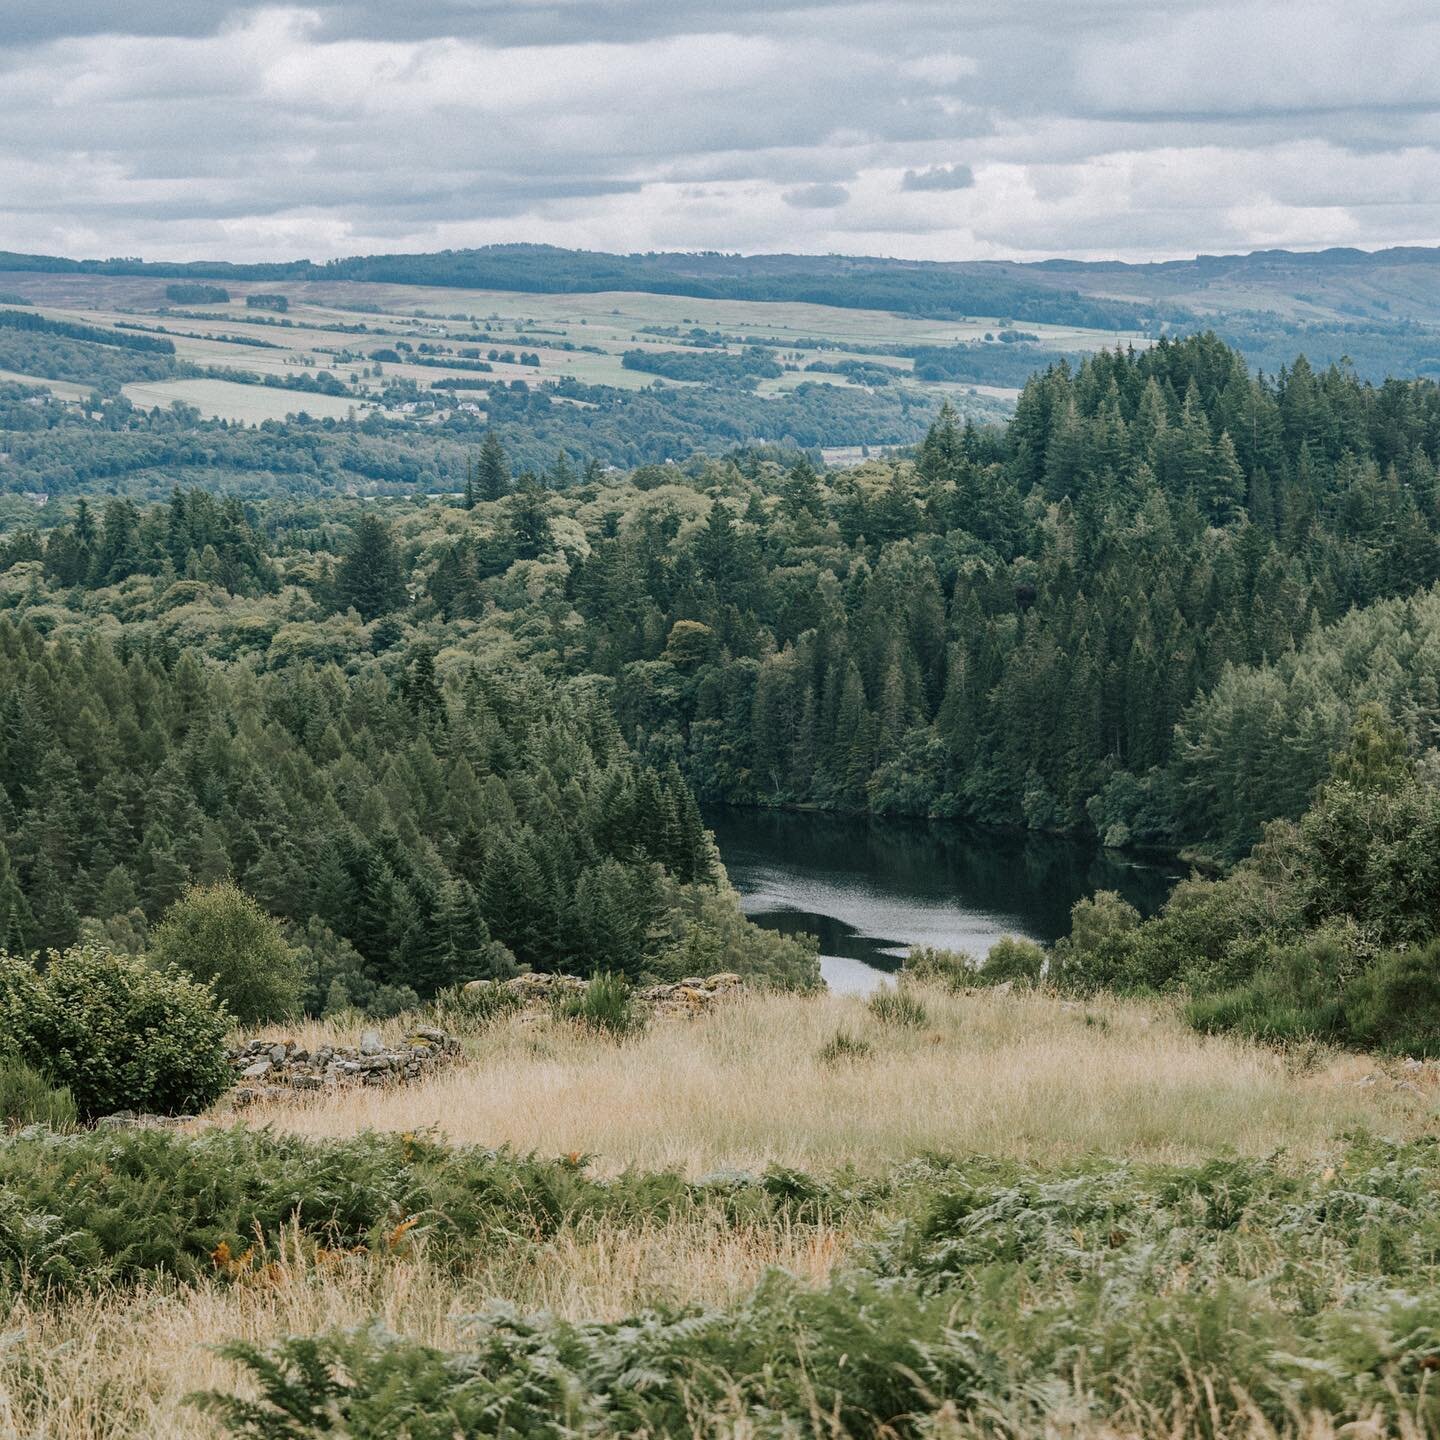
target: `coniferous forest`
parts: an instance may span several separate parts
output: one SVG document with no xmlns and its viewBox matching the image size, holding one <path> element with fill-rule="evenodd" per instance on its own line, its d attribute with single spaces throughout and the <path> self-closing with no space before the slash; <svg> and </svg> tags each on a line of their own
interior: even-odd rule
<svg viewBox="0 0 1440 1440">
<path fill-rule="evenodd" d="M 517 474 L 493 435 L 468 458 L 462 491 L 434 500 L 218 499 L 181 487 L 166 504 L 83 497 L 45 528 L 11 529 L 0 552 L 0 775 L 3 779 L 3 914 L 12 948 L 63 947 L 85 933 L 140 950 L 146 930 L 189 885 L 229 878 L 308 939 L 307 1006 L 366 1001 L 388 987 L 421 994 L 513 962 L 549 969 L 596 961 L 638 973 L 682 942 L 684 896 L 713 874 L 697 800 L 954 818 L 1237 858 L 1274 818 L 1299 816 L 1363 703 L 1381 701 L 1418 753 L 1440 721 L 1435 663 L 1440 391 L 1430 382 L 1363 383 L 1339 367 L 1316 374 L 1303 359 L 1269 379 L 1209 336 L 1054 367 L 1030 380 L 1007 427 L 977 429 L 944 409 L 912 456 L 824 472 L 808 457 L 742 453 L 589 478 L 569 466 Z"/>
</svg>

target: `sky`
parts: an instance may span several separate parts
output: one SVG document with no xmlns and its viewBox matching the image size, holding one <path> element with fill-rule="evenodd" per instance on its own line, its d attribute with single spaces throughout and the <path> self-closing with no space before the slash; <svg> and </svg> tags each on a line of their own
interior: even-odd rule
<svg viewBox="0 0 1440 1440">
<path fill-rule="evenodd" d="M 1175 258 L 1267 248 L 1440 243 L 1440 13 L 1435 0 L 1245 0 L 986 0 L 812 0 L 319 0 L 296 6 L 204 0 L 0 0 L 0 249 L 79 256 L 254 260 L 428 250 L 523 240 L 622 252 L 662 249 L 877 254 L 923 259 Z"/>
</svg>

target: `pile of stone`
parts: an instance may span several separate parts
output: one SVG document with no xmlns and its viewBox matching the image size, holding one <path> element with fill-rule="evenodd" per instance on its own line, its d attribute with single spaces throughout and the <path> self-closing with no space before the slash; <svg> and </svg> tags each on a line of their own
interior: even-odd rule
<svg viewBox="0 0 1440 1440">
<path fill-rule="evenodd" d="M 708 1010 L 719 1000 L 743 991 L 744 982 L 739 975 L 731 972 L 723 972 L 705 978 L 691 977 L 672 983 L 655 985 L 641 989 L 637 998 L 650 1006 L 656 1015 L 695 1016 Z"/>
<path fill-rule="evenodd" d="M 323 1045 L 311 1051 L 292 1040 L 255 1040 L 228 1053 L 237 1082 L 230 1096 L 236 1105 L 281 1098 L 296 1092 L 317 1092 L 358 1085 L 389 1086 L 418 1081 L 459 1054 L 459 1041 L 441 1029 L 421 1028 L 412 1032 L 401 1047 L 387 1047 L 376 1030 L 365 1031 L 356 1046 Z"/>
<path fill-rule="evenodd" d="M 726 972 L 704 977 L 689 977 L 676 982 L 657 984 L 637 989 L 635 998 L 658 1016 L 695 1016 L 709 1010 L 718 1000 L 742 992 L 745 983 L 738 974 Z M 502 988 L 517 998 L 527 1012 L 537 1014 L 554 1006 L 570 996 L 582 994 L 590 984 L 588 980 L 569 975 L 541 973 L 527 973 L 502 982 Z M 488 988 L 492 982 L 475 981 L 464 987 L 468 992 Z"/>
</svg>

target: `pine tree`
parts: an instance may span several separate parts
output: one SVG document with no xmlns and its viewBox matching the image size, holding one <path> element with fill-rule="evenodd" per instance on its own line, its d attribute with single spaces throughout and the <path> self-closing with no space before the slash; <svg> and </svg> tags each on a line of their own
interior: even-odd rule
<svg viewBox="0 0 1440 1440">
<path fill-rule="evenodd" d="M 354 608 L 366 623 L 402 607 L 406 598 L 404 581 L 398 552 L 388 527 L 378 515 L 368 511 L 362 514 L 355 527 L 349 548 L 335 572 L 334 587 L 336 609 Z"/>
<path fill-rule="evenodd" d="M 488 501 L 499 499 L 508 492 L 511 486 L 511 472 L 504 450 L 498 437 L 493 430 L 487 430 L 481 449 L 476 472 L 476 485 L 480 497 Z"/>
</svg>

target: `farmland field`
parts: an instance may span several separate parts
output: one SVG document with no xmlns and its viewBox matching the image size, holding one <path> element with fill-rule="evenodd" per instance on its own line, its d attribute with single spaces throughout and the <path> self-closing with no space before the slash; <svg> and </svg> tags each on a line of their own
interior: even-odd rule
<svg viewBox="0 0 1440 1440">
<path fill-rule="evenodd" d="M 29 300 L 44 317 L 107 327 L 161 329 L 173 341 L 177 360 L 211 371 L 235 371 L 286 379 L 328 371 L 354 396 L 378 395 L 399 381 L 432 393 L 436 382 L 457 379 L 508 384 L 551 385 L 564 381 L 635 392 L 657 385 L 657 375 L 621 364 L 626 350 L 694 356 L 739 355 L 748 343 L 771 348 L 785 373 L 758 381 L 754 393 L 771 398 L 817 382 L 847 391 L 867 387 L 842 373 L 809 371 L 809 365 L 873 361 L 889 347 L 983 343 L 1002 326 L 1003 316 L 942 321 L 886 312 L 801 303 L 716 300 L 632 292 L 552 295 L 346 281 L 231 283 L 229 303 L 171 308 L 162 280 L 8 272 L 0 275 L 0 286 Z M 349 405 L 293 404 L 274 396 L 238 396 L 207 381 L 201 390 L 143 383 L 126 390 L 136 404 L 163 404 L 180 397 L 209 414 L 246 422 L 280 417 L 301 407 L 313 415 L 344 415 Z M 906 386 L 980 416 L 997 414 L 1013 399 L 1013 387 L 980 387 L 915 377 L 912 358 L 885 353 L 883 363 Z M 1036 352 L 1084 352 L 1118 344 L 1145 344 L 1141 335 L 1039 324 L 1025 327 Z M 246 296 L 258 292 L 285 296 L 289 309 L 282 315 L 246 308 Z M 666 378 L 659 384 L 682 387 L 694 381 Z M 375 352 L 385 352 L 376 374 Z"/>
<path fill-rule="evenodd" d="M 300 393 L 283 389 L 215 379 L 187 379 L 175 381 L 143 382 L 125 386 L 123 392 L 138 408 L 167 407 L 177 402 L 193 406 L 205 417 L 255 424 L 268 420 L 278 420 L 303 412 L 317 418 L 344 418 L 356 409 L 356 402 L 350 399 L 320 394 Z"/>
</svg>

